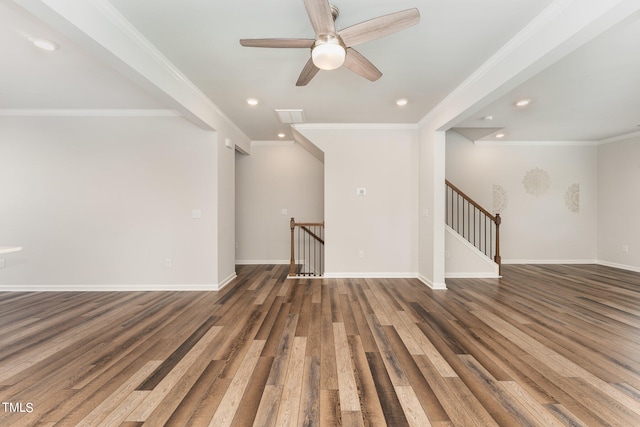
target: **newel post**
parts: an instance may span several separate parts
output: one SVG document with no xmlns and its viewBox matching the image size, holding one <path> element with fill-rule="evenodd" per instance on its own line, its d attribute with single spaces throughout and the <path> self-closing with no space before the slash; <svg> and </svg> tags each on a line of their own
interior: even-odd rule
<svg viewBox="0 0 640 427">
<path fill-rule="evenodd" d="M 289 276 L 295 276 L 295 268 L 294 239 L 295 220 L 294 220 L 293 216 L 290 221 L 291 238 L 291 242 L 290 244 L 291 248 L 290 265 Z"/>
<path fill-rule="evenodd" d="M 499 275 L 501 275 L 501 268 L 500 243 L 500 230 L 501 218 L 499 213 L 496 213 L 495 217 L 496 231 L 496 251 L 494 259 L 494 261 L 498 264 L 499 268 Z"/>
</svg>

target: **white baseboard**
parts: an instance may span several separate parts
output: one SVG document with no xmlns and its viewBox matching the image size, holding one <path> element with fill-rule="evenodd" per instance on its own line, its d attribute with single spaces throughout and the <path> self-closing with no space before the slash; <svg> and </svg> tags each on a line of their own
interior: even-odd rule
<svg viewBox="0 0 640 427">
<path fill-rule="evenodd" d="M 616 263 L 614 263 L 606 261 L 597 261 L 597 264 L 610 267 L 636 272 L 640 272 L 640 267 L 632 266 Z"/>
<path fill-rule="evenodd" d="M 344 272 L 342 273 L 325 273 L 323 277 L 332 279 L 339 278 L 363 278 L 382 279 L 386 278 L 395 279 L 401 278 L 412 279 L 418 279 L 433 290 L 446 290 L 446 283 L 435 283 L 429 280 L 424 276 L 420 274 L 403 272 L 399 273 L 377 272 Z"/>
<path fill-rule="evenodd" d="M 220 284 L 141 284 L 133 285 L 129 284 L 125 285 L 29 285 L 4 285 L 0 286 L 0 292 L 152 292 L 183 291 L 187 292 L 192 291 L 218 291 L 233 281 L 236 277 L 235 273 Z"/>
<path fill-rule="evenodd" d="M 422 274 L 418 274 L 417 278 L 430 288 L 434 290 L 447 290 L 446 283 L 435 283 L 430 280 L 423 275 Z"/>
<path fill-rule="evenodd" d="M 335 272 L 333 273 L 325 272 L 323 277 L 332 279 L 335 278 L 417 278 L 416 273 L 396 273 L 374 272 Z"/>
<path fill-rule="evenodd" d="M 503 260 L 501 264 L 578 264 L 593 264 L 600 265 L 636 272 L 640 272 L 640 267 L 605 261 L 601 260 L 589 259 L 553 260 L 524 260 L 513 259 L 509 260 Z"/>
<path fill-rule="evenodd" d="M 217 284 L 143 284 L 99 285 L 85 285 L 4 285 L 0 286 L 0 291 L 15 292 L 144 292 L 167 291 L 216 291 L 222 288 Z"/>
<path fill-rule="evenodd" d="M 503 259 L 501 264 L 566 264 L 596 264 L 599 262 L 594 259 L 551 259 L 547 260 L 543 259 Z"/>
<path fill-rule="evenodd" d="M 230 283 L 231 282 L 237 277 L 237 274 L 235 272 L 222 281 L 217 285 L 215 290 L 220 290 Z"/>
<path fill-rule="evenodd" d="M 234 262 L 238 265 L 282 265 L 282 264 L 286 265 L 290 263 L 290 260 L 237 260 Z"/>
<path fill-rule="evenodd" d="M 483 272 L 479 273 L 457 273 L 453 272 L 455 273 L 447 273 L 445 274 L 445 278 L 466 278 L 498 278 L 503 277 L 498 274 L 492 273 L 487 273 Z"/>
</svg>

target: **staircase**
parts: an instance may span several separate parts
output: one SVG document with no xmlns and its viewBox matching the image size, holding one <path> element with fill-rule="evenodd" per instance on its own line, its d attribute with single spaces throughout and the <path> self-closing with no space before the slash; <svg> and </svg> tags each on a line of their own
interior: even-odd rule
<svg viewBox="0 0 640 427">
<path fill-rule="evenodd" d="M 500 236 L 500 228 L 501 218 L 499 214 L 493 215 L 454 185 L 446 179 L 446 224 L 459 236 L 465 240 L 471 245 L 481 254 L 496 263 L 498 267 L 498 274 L 501 275 Z"/>
<path fill-rule="evenodd" d="M 324 222 L 320 223 L 311 223 L 297 222 L 292 217 L 290 221 L 291 241 L 291 251 L 289 277 L 316 277 L 323 276 L 324 268 Z"/>
</svg>

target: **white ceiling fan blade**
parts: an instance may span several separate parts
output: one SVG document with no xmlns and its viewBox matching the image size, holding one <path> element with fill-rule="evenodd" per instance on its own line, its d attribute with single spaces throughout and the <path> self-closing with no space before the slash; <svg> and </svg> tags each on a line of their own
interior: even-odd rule
<svg viewBox="0 0 640 427">
<path fill-rule="evenodd" d="M 342 30 L 338 33 L 347 47 L 354 46 L 383 37 L 417 24 L 420 18 L 419 12 L 417 8 L 412 8 L 371 19 L 349 27 Z"/>
</svg>

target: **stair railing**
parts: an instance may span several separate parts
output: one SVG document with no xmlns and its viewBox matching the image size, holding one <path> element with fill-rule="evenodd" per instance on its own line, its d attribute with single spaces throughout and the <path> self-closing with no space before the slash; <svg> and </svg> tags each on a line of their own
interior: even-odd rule
<svg viewBox="0 0 640 427">
<path fill-rule="evenodd" d="M 499 274 L 501 274 L 500 235 L 500 230 L 501 218 L 499 213 L 493 215 L 454 185 L 450 181 L 446 180 L 446 222 L 451 228 L 462 236 L 484 254 L 498 264 Z"/>
<path fill-rule="evenodd" d="M 290 221 L 291 241 L 291 252 L 289 276 L 322 276 L 324 271 L 324 222 L 320 223 L 297 223 L 293 217 Z"/>
</svg>

